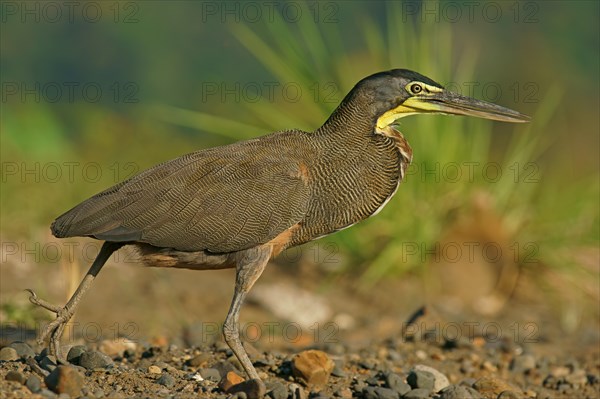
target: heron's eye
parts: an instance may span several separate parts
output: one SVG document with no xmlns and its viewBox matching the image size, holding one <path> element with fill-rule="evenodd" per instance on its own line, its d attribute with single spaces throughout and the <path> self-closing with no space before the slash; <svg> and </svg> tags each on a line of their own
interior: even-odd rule
<svg viewBox="0 0 600 399">
<path fill-rule="evenodd" d="M 421 93 L 423 89 L 422 86 L 416 83 L 411 85 L 410 86 L 410 92 L 413 94 L 417 94 Z"/>
</svg>

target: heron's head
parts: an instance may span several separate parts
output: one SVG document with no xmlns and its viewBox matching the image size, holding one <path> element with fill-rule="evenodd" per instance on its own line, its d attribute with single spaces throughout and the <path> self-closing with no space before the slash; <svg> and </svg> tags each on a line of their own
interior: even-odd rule
<svg viewBox="0 0 600 399">
<path fill-rule="evenodd" d="M 421 114 L 444 114 L 463 115 L 508 122 L 527 122 L 529 117 L 513 110 L 497 105 L 458 94 L 447 90 L 438 83 L 418 73 L 404 69 L 394 69 L 389 71 L 377 73 L 361 80 L 349 94 L 346 101 L 351 101 L 356 95 L 370 103 L 370 114 L 375 119 L 376 129 L 381 130 L 393 124 L 399 119 L 408 115 Z"/>
</svg>

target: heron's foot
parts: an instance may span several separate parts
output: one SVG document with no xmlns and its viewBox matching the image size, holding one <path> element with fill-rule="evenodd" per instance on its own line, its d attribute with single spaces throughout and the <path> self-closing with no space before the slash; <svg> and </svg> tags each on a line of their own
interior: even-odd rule
<svg viewBox="0 0 600 399">
<path fill-rule="evenodd" d="M 62 307 L 51 304 L 48 302 L 39 298 L 33 290 L 27 289 L 30 294 L 29 301 L 34 304 L 57 314 L 57 318 L 47 325 L 38 338 L 37 341 L 40 346 L 43 346 L 47 338 L 49 339 L 49 350 L 50 354 L 56 356 L 57 360 L 61 361 L 65 360 L 62 355 L 60 347 L 60 339 L 67 324 L 74 312 L 67 306 Z"/>
</svg>

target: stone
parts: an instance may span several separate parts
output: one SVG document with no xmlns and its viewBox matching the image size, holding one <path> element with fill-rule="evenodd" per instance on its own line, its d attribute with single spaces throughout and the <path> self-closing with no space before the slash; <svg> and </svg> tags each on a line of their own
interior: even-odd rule
<svg viewBox="0 0 600 399">
<path fill-rule="evenodd" d="M 123 357 L 125 352 L 129 350 L 135 352 L 137 347 L 136 343 L 128 339 L 121 337 L 115 339 L 109 340 L 102 340 L 99 345 L 98 349 L 105 354 L 113 358 L 118 357 Z"/>
<path fill-rule="evenodd" d="M 175 378 L 168 373 L 163 373 L 159 379 L 158 378 L 157 383 L 164 386 L 168 388 L 170 388 L 174 386 L 176 382 Z"/>
<path fill-rule="evenodd" d="M 420 389 L 414 389 L 410 391 L 401 398 L 403 399 L 428 399 L 430 395 L 431 391 L 430 389 L 424 389 L 418 388 Z"/>
<path fill-rule="evenodd" d="M 498 395 L 497 398 L 498 399 L 522 399 L 522 396 L 513 391 L 504 391 Z"/>
<path fill-rule="evenodd" d="M 38 363 L 42 368 L 50 372 L 52 372 L 57 366 L 57 361 L 55 356 L 51 355 L 47 355 L 42 358 Z"/>
<path fill-rule="evenodd" d="M 484 377 L 479 379 L 473 384 L 473 388 L 479 392 L 484 398 L 491 398 L 496 399 L 502 392 L 507 391 L 518 391 L 518 389 L 514 387 L 505 381 L 497 378 L 491 377 Z"/>
<path fill-rule="evenodd" d="M 218 369 L 214 368 L 204 368 L 200 370 L 199 371 L 200 374 L 204 379 L 217 383 L 221 380 L 221 374 Z"/>
<path fill-rule="evenodd" d="M 433 390 L 434 384 L 434 377 L 431 373 L 417 370 L 413 370 L 408 373 L 407 380 L 408 384 L 414 389 L 422 389 Z"/>
<path fill-rule="evenodd" d="M 221 380 L 219 383 L 219 388 L 224 392 L 228 393 L 232 387 L 244 381 L 244 378 L 243 378 L 234 372 L 230 371 L 226 373 L 226 374 Z"/>
<path fill-rule="evenodd" d="M 35 357 L 35 353 L 31 347 L 27 344 L 23 342 L 20 341 L 16 341 L 8 345 L 8 347 L 13 348 L 17 353 L 19 357 L 20 358 L 24 359 L 31 358 Z"/>
<path fill-rule="evenodd" d="M 275 382 L 271 384 L 270 384 L 268 393 L 267 394 L 270 398 L 275 399 L 287 399 L 288 395 L 288 391 L 286 386 L 283 384 L 279 382 Z"/>
<path fill-rule="evenodd" d="M 482 397 L 477 391 L 472 388 L 468 386 L 460 385 L 449 385 L 440 391 L 439 399 L 481 399 Z"/>
<path fill-rule="evenodd" d="M 536 361 L 533 355 L 525 354 L 523 355 L 517 356 L 513 358 L 509 366 L 510 370 L 516 373 L 523 373 L 536 367 Z"/>
<path fill-rule="evenodd" d="M 434 379 L 433 392 L 439 392 L 444 388 L 450 385 L 448 378 L 442 373 L 436 369 L 425 365 L 416 365 L 413 370 L 427 372 L 433 375 Z"/>
<path fill-rule="evenodd" d="M 27 379 L 25 383 L 25 386 L 33 393 L 38 393 L 41 389 L 41 380 L 37 375 L 31 374 Z"/>
<path fill-rule="evenodd" d="M 295 376 L 304 380 L 307 384 L 318 385 L 323 385 L 327 383 L 330 375 L 334 368 L 334 362 L 330 359 L 326 353 L 318 350 L 308 350 L 300 353 L 293 358 L 292 363 L 292 371 Z"/>
<path fill-rule="evenodd" d="M 153 374 L 160 374 L 162 373 L 162 369 L 159 367 L 155 365 L 153 365 L 148 367 L 148 373 Z"/>
<path fill-rule="evenodd" d="M 289 389 L 291 393 L 291 398 L 289 399 L 306 399 L 307 397 L 306 393 L 302 387 L 296 384 L 290 384 Z"/>
<path fill-rule="evenodd" d="M 244 381 L 234 385 L 226 392 L 230 394 L 234 394 L 244 393 L 248 399 L 259 399 L 264 397 L 266 393 L 266 388 L 264 384 L 261 380 L 255 379 Z"/>
<path fill-rule="evenodd" d="M 14 348 L 10 347 L 5 347 L 0 350 L 0 361 L 15 361 L 19 359 L 20 358 L 17 352 Z"/>
<path fill-rule="evenodd" d="M 113 364 L 113 360 L 105 354 L 98 351 L 88 351 L 81 354 L 79 361 L 79 365 L 89 370 L 92 370 L 98 368 L 106 368 Z"/>
<path fill-rule="evenodd" d="M 25 376 L 20 372 L 11 370 L 6 374 L 5 379 L 7 381 L 13 381 L 17 382 L 21 384 L 24 384 L 26 380 Z"/>
<path fill-rule="evenodd" d="M 211 358 L 211 355 L 208 353 L 202 353 L 196 356 L 195 356 L 187 361 L 187 363 L 189 366 L 198 368 L 206 366 Z"/>
<path fill-rule="evenodd" d="M 87 347 L 83 345 L 77 345 L 72 347 L 71 347 L 67 355 L 67 361 L 72 364 L 79 365 L 80 358 L 83 353 L 88 351 Z"/>
<path fill-rule="evenodd" d="M 84 381 L 83 376 L 72 367 L 68 366 L 61 366 L 56 367 L 46 378 L 45 381 L 49 389 L 58 394 L 66 393 L 72 397 L 76 397 L 80 396 Z"/>
<path fill-rule="evenodd" d="M 387 387 L 395 391 L 401 396 L 405 394 L 411 390 L 411 388 L 398 374 L 391 372 L 387 372 L 384 376 L 385 383 Z"/>
</svg>

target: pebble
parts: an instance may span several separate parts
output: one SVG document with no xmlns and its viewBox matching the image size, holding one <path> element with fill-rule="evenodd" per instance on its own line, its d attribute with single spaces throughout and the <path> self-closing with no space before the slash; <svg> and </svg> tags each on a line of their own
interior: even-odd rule
<svg viewBox="0 0 600 399">
<path fill-rule="evenodd" d="M 434 377 L 431 373 L 417 370 L 413 370 L 409 372 L 407 379 L 408 384 L 414 389 L 422 389 L 433 390 L 434 384 Z"/>
<path fill-rule="evenodd" d="M 58 395 L 57 395 L 53 392 L 47 389 L 41 389 L 39 392 L 39 393 L 42 397 L 51 399 L 58 398 Z"/>
<path fill-rule="evenodd" d="M 517 356 L 513 358 L 509 367 L 512 372 L 519 373 L 523 373 L 536 367 L 536 361 L 533 355 L 525 354 L 523 355 Z"/>
<path fill-rule="evenodd" d="M 307 399 L 307 395 L 302 387 L 296 384 L 290 384 L 289 388 L 291 393 L 289 399 Z"/>
<path fill-rule="evenodd" d="M 102 340 L 98 347 L 99 351 L 111 357 L 123 357 L 126 350 L 135 351 L 137 347 L 136 343 L 128 339 L 121 337 L 115 339 L 109 340 Z"/>
<path fill-rule="evenodd" d="M 89 370 L 92 370 L 98 368 L 106 368 L 113 364 L 113 360 L 108 356 L 98 351 L 88 351 L 81 354 L 79 361 L 79 365 Z"/>
<path fill-rule="evenodd" d="M 248 399 L 259 399 L 264 397 L 266 393 L 266 388 L 263 382 L 254 378 L 250 380 L 244 381 L 232 386 L 227 393 L 235 394 L 244 393 Z"/>
<path fill-rule="evenodd" d="M 396 392 L 401 396 L 405 394 L 411 390 L 410 385 L 403 381 L 402 377 L 397 374 L 392 372 L 389 372 L 384 375 L 385 382 L 388 388 L 392 389 Z"/>
<path fill-rule="evenodd" d="M 159 367 L 155 365 L 153 365 L 148 367 L 148 372 L 151 374 L 160 374 L 162 373 L 162 369 Z"/>
<path fill-rule="evenodd" d="M 42 368 L 50 372 L 52 372 L 57 366 L 57 361 L 55 356 L 51 355 L 47 355 L 42 358 L 38 363 Z"/>
<path fill-rule="evenodd" d="M 583 369 L 578 369 L 580 370 L 576 370 L 569 375 L 565 377 L 565 381 L 569 383 L 575 387 L 581 386 L 586 384 L 588 380 L 586 373 Z"/>
<path fill-rule="evenodd" d="M 448 378 L 442 373 L 436 369 L 428 366 L 419 364 L 414 367 L 414 371 L 420 371 L 429 373 L 434 377 L 433 390 L 435 392 L 439 392 L 444 388 L 450 385 Z M 426 387 L 418 387 L 421 388 L 428 388 Z"/>
<path fill-rule="evenodd" d="M 214 368 L 204 368 L 200 370 L 199 371 L 200 374 L 204 379 L 217 383 L 221 380 L 221 374 L 218 369 Z"/>
<path fill-rule="evenodd" d="M 176 382 L 175 378 L 168 373 L 163 373 L 160 378 L 156 381 L 159 384 L 164 386 L 168 388 L 170 388 L 174 386 Z"/>
<path fill-rule="evenodd" d="M 334 362 L 330 359 L 326 353 L 318 350 L 307 350 L 296 355 L 292 361 L 292 371 L 295 376 L 304 380 L 307 384 L 322 385 L 326 384 L 334 367 Z"/>
<path fill-rule="evenodd" d="M 24 383 L 26 379 L 24 375 L 20 372 L 12 370 L 6 374 L 5 379 L 5 380 L 10 381 L 14 381 L 19 383 L 22 384 Z"/>
<path fill-rule="evenodd" d="M 568 367 L 562 366 L 551 368 L 550 375 L 556 378 L 560 378 L 565 377 L 571 373 L 571 371 Z"/>
<path fill-rule="evenodd" d="M 269 391 L 267 394 L 270 398 L 275 399 L 287 399 L 288 395 L 288 391 L 286 386 L 283 384 L 279 382 L 274 382 L 269 385 Z"/>
<path fill-rule="evenodd" d="M 41 379 L 37 376 L 33 374 L 26 379 L 25 385 L 32 393 L 36 393 L 40 391 L 41 389 Z"/>
<path fill-rule="evenodd" d="M 500 379 L 492 377 L 483 377 L 478 380 L 473 384 L 473 388 L 480 393 L 485 397 L 491 397 L 496 398 L 501 393 L 505 391 L 514 391 L 518 390 L 506 382 Z"/>
<path fill-rule="evenodd" d="M 450 385 L 445 388 L 441 390 L 440 394 L 439 399 L 481 399 L 482 397 L 477 391 L 472 388 L 468 386 L 460 385 Z"/>
<path fill-rule="evenodd" d="M 342 378 L 347 376 L 347 374 L 340 366 L 336 365 L 335 365 L 331 373 L 331 375 L 337 377 Z"/>
<path fill-rule="evenodd" d="M 497 397 L 497 399 L 521 399 L 522 397 L 515 392 L 513 391 L 502 391 Z"/>
<path fill-rule="evenodd" d="M 432 390 L 426 389 L 413 389 L 406 394 L 401 398 L 406 399 L 428 399 L 430 395 L 431 391 Z"/>
<path fill-rule="evenodd" d="M 14 348 L 10 347 L 5 347 L 0 350 L 0 361 L 15 361 L 19 359 L 19 356 L 17 352 Z"/>
<path fill-rule="evenodd" d="M 72 364 L 79 365 L 80 358 L 83 353 L 88 351 L 87 347 L 83 345 L 77 345 L 72 347 L 71 348 L 67 355 L 67 361 Z"/>
<path fill-rule="evenodd" d="M 58 394 L 66 393 L 73 397 L 77 397 L 80 396 L 84 381 L 83 376 L 72 367 L 68 366 L 58 366 L 46 377 L 45 382 L 49 389 Z"/>
<path fill-rule="evenodd" d="M 244 381 L 244 378 L 232 371 L 230 371 L 223 377 L 219 383 L 219 388 L 224 392 L 229 392 L 231 388 L 238 384 L 239 384 Z"/>
<path fill-rule="evenodd" d="M 23 342 L 20 341 L 16 341 L 8 345 L 8 347 L 12 348 L 16 351 L 19 358 L 28 359 L 26 358 L 31 358 L 35 357 L 35 353 L 31 347 L 27 344 Z"/>
<path fill-rule="evenodd" d="M 351 399 L 353 395 L 352 396 L 352 391 L 347 387 L 340 389 L 335 392 L 335 396 L 345 399 Z M 278 399 L 286 399 L 287 397 L 287 393 L 286 396 L 282 398 L 277 398 Z M 275 399 L 277 399 L 276 398 L 272 398 Z"/>
<path fill-rule="evenodd" d="M 187 365 L 198 368 L 201 367 L 205 367 L 208 363 L 212 356 L 208 353 L 202 353 L 196 356 L 195 356 L 187 361 Z"/>
<path fill-rule="evenodd" d="M 364 399 L 399 399 L 400 395 L 396 392 L 391 389 L 382 387 L 365 387 L 362 392 Z"/>
</svg>

